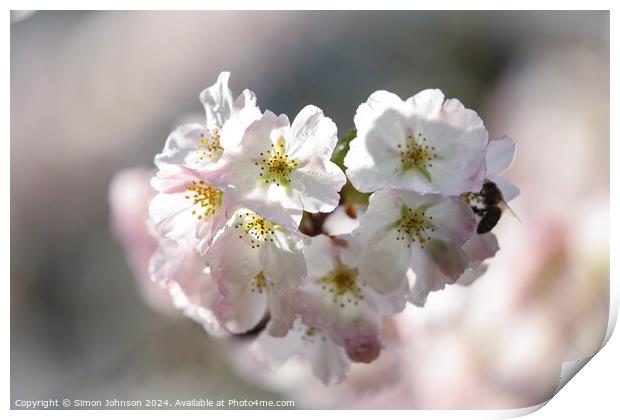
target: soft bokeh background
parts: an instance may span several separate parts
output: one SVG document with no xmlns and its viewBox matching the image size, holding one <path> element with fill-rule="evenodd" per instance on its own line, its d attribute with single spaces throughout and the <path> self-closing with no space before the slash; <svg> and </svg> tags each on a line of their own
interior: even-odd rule
<svg viewBox="0 0 620 420">
<path fill-rule="evenodd" d="M 537 404 L 552 396 L 558 382 L 560 362 L 588 356 L 601 345 L 607 325 L 609 278 L 609 13 L 599 12 L 400 12 L 64 12 L 12 13 L 11 46 L 11 400 L 59 398 L 106 399 L 184 398 L 293 399 L 297 407 L 414 408 L 513 408 Z M 358 367 L 346 383 L 327 390 L 294 362 L 274 376 L 254 364 L 241 339 L 220 341 L 207 337 L 199 326 L 173 312 L 144 286 L 111 228 L 108 191 L 113 175 L 122 169 L 138 165 L 149 168 L 169 132 L 185 117 L 202 113 L 197 94 L 223 70 L 230 70 L 233 92 L 248 87 L 257 93 L 260 106 L 292 117 L 306 104 L 318 104 L 345 134 L 352 125 L 354 110 L 373 90 L 388 89 L 406 97 L 433 86 L 480 112 L 492 136 L 511 135 L 518 143 L 518 157 L 509 175 L 522 186 L 522 195 L 511 205 L 523 221 L 503 217 L 497 232 L 502 247 L 485 276 L 469 288 L 454 286 L 432 295 L 425 309 L 411 308 L 387 325 L 384 339 L 388 348 L 375 365 Z"/>
</svg>

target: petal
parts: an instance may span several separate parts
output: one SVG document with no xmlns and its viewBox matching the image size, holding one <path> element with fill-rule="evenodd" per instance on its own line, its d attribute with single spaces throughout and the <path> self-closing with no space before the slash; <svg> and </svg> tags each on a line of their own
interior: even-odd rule
<svg viewBox="0 0 620 420">
<path fill-rule="evenodd" d="M 372 192 L 384 187 L 398 187 L 401 183 L 401 159 L 398 145 L 406 136 L 404 116 L 401 112 L 390 108 L 383 110 L 382 114 L 373 117 L 373 125 L 364 124 L 367 129 L 362 130 L 358 125 L 358 119 L 356 114 L 356 126 L 358 130 L 358 136 L 350 142 L 350 148 L 344 159 L 344 164 L 347 168 L 346 174 L 355 188 L 363 192 Z"/>
<path fill-rule="evenodd" d="M 233 105 L 232 93 L 228 86 L 230 72 L 221 72 L 215 84 L 207 88 L 200 93 L 200 100 L 203 104 L 206 114 L 206 126 L 210 129 L 221 127 L 230 116 Z"/>
<path fill-rule="evenodd" d="M 374 123 L 374 121 L 388 109 L 400 110 L 403 106 L 403 102 L 401 98 L 391 92 L 379 90 L 371 94 L 366 102 L 361 104 L 357 110 L 354 119 L 355 125 L 358 131 L 365 131 L 371 128 Z"/>
<path fill-rule="evenodd" d="M 334 256 L 332 250 L 332 240 L 327 236 L 322 234 L 311 238 L 310 243 L 304 247 L 303 251 L 307 269 L 307 276 L 312 279 L 317 279 L 323 277 L 333 269 L 334 265 Z"/>
<path fill-rule="evenodd" d="M 211 272 L 214 278 L 221 286 L 226 295 L 233 299 L 237 296 L 242 294 L 252 281 L 262 270 L 262 266 L 259 259 L 259 250 L 253 246 L 247 238 L 240 232 L 235 223 L 237 220 L 237 212 L 229 220 L 221 232 L 216 238 L 212 246 L 209 251 L 208 256 L 211 262 Z"/>
<path fill-rule="evenodd" d="M 443 197 L 438 203 L 428 208 L 426 215 L 432 218 L 432 222 L 439 231 L 448 235 L 451 240 L 460 245 L 470 238 L 474 234 L 476 227 L 476 220 L 474 215 L 469 206 L 459 198 L 455 197 Z"/>
<path fill-rule="evenodd" d="M 174 305 L 186 315 L 202 325 L 208 333 L 220 335 L 224 334 L 215 315 L 223 311 L 222 295 L 217 285 L 206 268 L 206 258 L 198 254 L 193 248 L 182 245 L 175 241 L 162 239 L 157 250 L 153 255 L 149 265 L 149 270 L 152 279 L 168 289 Z"/>
<path fill-rule="evenodd" d="M 301 110 L 292 123 L 289 133 L 286 139 L 287 145 L 287 153 L 293 158 L 303 160 L 318 156 L 322 157 L 326 159 L 330 159 L 338 140 L 337 133 L 337 128 L 331 119 L 324 116 L 322 110 L 317 107 L 312 105 L 308 105 Z"/>
<path fill-rule="evenodd" d="M 233 308 L 229 317 L 224 320 L 227 329 L 236 334 L 245 332 L 253 328 L 262 320 L 267 308 L 268 300 L 266 288 L 256 288 L 252 281 L 258 276 L 262 269 L 258 256 L 257 249 L 251 247 L 249 241 L 239 238 L 238 232 L 234 225 L 234 216 L 216 239 L 208 254 L 211 261 L 211 272 L 214 279 L 219 285 L 226 299 Z"/>
<path fill-rule="evenodd" d="M 295 318 L 295 314 L 292 301 L 292 297 L 290 295 L 290 291 L 282 291 L 275 289 L 269 289 L 269 296 L 270 321 L 268 330 L 269 334 L 275 337 L 284 337 L 292 327 Z"/>
<path fill-rule="evenodd" d="M 428 249 L 423 250 L 416 246 L 412 255 L 411 266 L 415 274 L 415 280 L 408 299 L 414 304 L 418 306 L 424 306 L 428 295 L 432 291 L 436 291 L 444 288 L 446 284 L 451 284 L 457 281 L 467 267 L 468 261 L 467 256 L 463 250 L 457 246 L 447 242 L 432 240 L 429 245 Z"/>
<path fill-rule="evenodd" d="M 220 143 L 224 149 L 234 149 L 240 146 L 245 132 L 251 123 L 261 118 L 261 113 L 259 108 L 256 104 L 256 97 L 254 93 L 246 88 L 234 103 L 233 110 L 230 116 L 223 125 L 221 130 Z"/>
<path fill-rule="evenodd" d="M 431 240 L 428 246 L 428 253 L 433 262 L 436 264 L 440 271 L 450 279 L 450 283 L 455 282 L 468 266 L 469 260 L 467 255 L 461 247 L 451 242 L 445 242 L 437 240 Z M 414 271 L 416 270 L 414 266 Z"/>
<path fill-rule="evenodd" d="M 444 96 L 441 90 L 437 89 L 428 89 L 420 92 L 406 100 L 406 102 L 413 110 L 415 114 L 428 119 L 436 118 L 441 110 L 444 100 Z"/>
<path fill-rule="evenodd" d="M 149 206 L 149 213 L 150 217 L 153 222 L 158 233 L 164 237 L 176 240 L 193 240 L 195 237 L 196 226 L 198 221 L 191 211 L 193 205 L 190 200 L 185 199 L 185 194 L 182 193 L 170 194 L 159 193 L 154 197 Z"/>
<path fill-rule="evenodd" d="M 379 294 L 370 288 L 366 287 L 363 289 L 366 305 L 369 305 L 373 310 L 382 315 L 391 315 L 399 313 L 403 311 L 406 305 L 407 299 L 409 292 L 409 285 L 407 279 L 403 276 L 400 287 L 388 294 Z"/>
<path fill-rule="evenodd" d="M 516 143 L 510 137 L 504 136 L 503 138 L 490 140 L 487 147 L 486 157 L 487 175 L 499 175 L 509 169 L 514 159 L 516 150 Z"/>
<path fill-rule="evenodd" d="M 278 339 L 263 332 L 251 347 L 257 358 L 265 363 L 273 370 L 277 369 L 290 358 L 297 354 L 306 358 L 314 375 L 326 385 L 332 385 L 343 381 L 349 368 L 349 362 L 343 348 L 339 346 L 319 331 L 309 339 L 305 334 L 307 326 L 296 320 L 294 328 L 284 337 Z"/>
<path fill-rule="evenodd" d="M 301 240 L 286 233 L 282 232 L 276 230 L 273 242 L 265 242 L 265 244 L 260 246 L 259 256 L 265 275 L 272 281 L 275 288 L 291 289 L 300 284 L 307 274 L 302 248 L 302 244 Z"/>
<path fill-rule="evenodd" d="M 321 337 L 307 350 L 308 358 L 314 376 L 321 380 L 325 385 L 333 385 L 343 381 L 349 368 L 349 361 L 343 349 L 327 337 Z"/>
<path fill-rule="evenodd" d="M 485 264 L 478 264 L 478 265 L 467 269 L 459 278 L 456 283 L 462 286 L 468 286 L 470 285 L 479 278 L 486 273 L 488 266 Z"/>
<path fill-rule="evenodd" d="M 413 128 L 419 137 L 423 138 L 428 146 L 434 147 L 433 152 L 438 156 L 430 161 L 433 167 L 427 167 L 431 187 L 427 192 L 441 193 L 447 195 L 456 195 L 468 191 L 480 191 L 484 176 L 485 156 L 488 134 L 482 122 L 475 112 L 465 109 L 457 100 L 447 100 L 437 118 L 428 120 L 415 117 L 412 121 Z"/>
<path fill-rule="evenodd" d="M 373 193 L 369 198 L 369 204 L 367 210 L 361 218 L 359 227 L 352 234 L 363 243 L 369 243 L 372 238 L 380 232 L 386 232 L 391 229 L 401 216 L 402 199 L 396 191 L 385 189 Z"/>
<path fill-rule="evenodd" d="M 384 233 L 379 234 L 371 238 L 367 243 L 361 254 L 359 269 L 359 279 L 372 287 L 379 293 L 386 294 L 394 291 L 398 289 L 402 283 L 404 277 L 409 266 L 411 255 L 411 248 L 403 241 L 398 239 L 399 235 L 394 228 Z"/>
<path fill-rule="evenodd" d="M 520 188 L 515 184 L 513 182 L 502 176 L 490 176 L 488 179 L 495 183 L 502 193 L 502 196 L 505 202 L 509 202 L 515 199 L 520 193 Z"/>
<path fill-rule="evenodd" d="M 291 187 L 298 191 L 301 206 L 304 210 L 312 213 L 321 212 L 327 213 L 332 211 L 338 205 L 340 198 L 339 192 L 346 183 L 346 179 L 345 175 L 339 167 L 334 163 L 328 160 L 323 160 L 293 171 L 290 176 L 291 180 Z"/>
<path fill-rule="evenodd" d="M 197 153 L 197 148 L 201 138 L 205 131 L 203 126 L 199 124 L 189 124 L 178 127 L 167 139 L 163 151 L 155 156 L 154 163 L 158 168 L 162 168 L 166 165 L 183 165 L 192 168 L 202 168 L 205 164 L 204 160 L 201 160 Z"/>
<path fill-rule="evenodd" d="M 497 238 L 493 233 L 489 232 L 490 233 L 479 235 L 474 235 L 464 244 L 463 249 L 468 256 L 470 262 L 470 266 L 478 265 L 485 260 L 494 256 L 499 249 Z"/>
<path fill-rule="evenodd" d="M 360 222 L 359 217 L 353 218 L 348 214 L 346 209 L 344 206 L 340 206 L 328 215 L 323 224 L 323 230 L 326 234 L 334 236 L 346 234 L 350 233 L 358 227 Z"/>
</svg>

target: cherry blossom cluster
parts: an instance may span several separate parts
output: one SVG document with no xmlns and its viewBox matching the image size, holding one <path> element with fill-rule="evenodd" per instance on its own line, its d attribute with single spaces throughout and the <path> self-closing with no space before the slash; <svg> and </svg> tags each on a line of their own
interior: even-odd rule
<svg viewBox="0 0 620 420">
<path fill-rule="evenodd" d="M 247 89 L 236 99 L 228 87 L 229 73 L 221 73 L 216 83 L 199 94 L 206 113 L 205 123 L 179 126 L 167 139 L 162 152 L 155 156 L 157 172 L 150 183 L 157 193 L 149 205 L 150 222 L 159 244 L 149 263 L 150 278 L 169 291 L 177 307 L 214 335 L 239 335 L 255 337 L 252 347 L 258 359 L 275 369 L 294 355 L 306 358 L 314 375 L 327 385 L 343 381 L 351 363 L 369 363 L 377 359 L 384 348 L 380 338 L 383 318 L 403 311 L 408 302 L 423 307 L 429 293 L 454 283 L 468 285 L 486 270 L 484 262 L 499 249 L 494 233 L 477 234 L 476 228 L 485 213 L 483 184 L 493 182 L 506 202 L 518 195 L 518 188 L 502 176 L 513 160 L 516 145 L 507 137 L 491 141 L 479 116 L 454 99 L 445 100 L 440 90 L 425 90 L 406 100 L 386 91 L 376 91 L 357 109 L 353 133 L 339 143 L 336 125 L 316 106 L 308 105 L 290 122 L 288 117 L 259 109 L 255 94 Z"/>
</svg>

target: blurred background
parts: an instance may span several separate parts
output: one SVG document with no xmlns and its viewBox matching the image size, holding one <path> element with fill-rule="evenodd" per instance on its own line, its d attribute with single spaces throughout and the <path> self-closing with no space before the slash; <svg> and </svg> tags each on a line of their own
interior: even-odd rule
<svg viewBox="0 0 620 420">
<path fill-rule="evenodd" d="M 607 327 L 609 288 L 609 12 L 337 12 L 44 12 L 11 14 L 11 400 L 59 398 L 105 399 L 202 398 L 292 399 L 298 408 L 515 408 L 537 404 L 551 398 L 558 384 L 561 362 L 589 356 L 600 347 Z M 137 166 L 145 169 L 123 173 L 137 185 L 148 177 L 154 154 L 160 151 L 167 136 L 181 121 L 203 118 L 198 95 L 223 70 L 230 70 L 233 94 L 247 87 L 257 93 L 260 108 L 294 116 L 305 104 L 316 104 L 337 123 L 341 136 L 351 128 L 356 107 L 377 89 L 390 90 L 405 98 L 425 88 L 438 88 L 480 113 L 492 137 L 511 135 L 518 144 L 517 158 L 508 175 L 521 186 L 521 196 L 511 204 L 523 223 L 505 216 L 496 230 L 501 248 L 485 276 L 469 287 L 453 286 L 431 295 L 425 309 L 410 308 L 386 324 L 384 341 L 387 348 L 376 364 L 354 367 L 349 381 L 328 389 L 310 376 L 304 364 L 293 360 L 274 376 L 255 363 L 243 339 L 210 339 L 198 325 L 174 312 L 165 296 L 144 281 L 144 265 L 152 245 L 141 243 L 139 222 L 148 192 L 116 185 L 107 195 L 118 171 Z M 112 197 L 133 196 L 133 220 L 119 222 L 114 216 L 122 210 Z"/>
</svg>

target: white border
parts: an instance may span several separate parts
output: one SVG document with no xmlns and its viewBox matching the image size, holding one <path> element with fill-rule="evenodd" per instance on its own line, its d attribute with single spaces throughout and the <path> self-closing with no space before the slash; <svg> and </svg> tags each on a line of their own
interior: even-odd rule
<svg viewBox="0 0 620 420">
<path fill-rule="evenodd" d="M 531 418 L 542 419 L 569 418 L 617 418 L 620 412 L 617 400 L 617 376 L 619 364 L 616 355 L 620 353 L 620 340 L 612 335 L 607 344 L 583 369 L 574 380 L 570 381 L 552 400 L 541 409 L 531 414 Z M 317 0 L 307 4 L 293 4 L 289 1 L 266 1 L 259 4 L 254 1 L 205 2 L 196 0 L 178 0 L 174 2 L 153 0 L 146 4 L 149 8 L 165 10 L 201 10 L 206 5 L 215 10 L 228 9 L 262 9 L 266 10 L 291 9 L 331 10 L 344 8 L 345 3 L 322 0 Z M 389 411 L 386 415 L 401 418 L 469 418 L 473 419 L 511 417 L 531 412 L 534 408 L 521 410 L 493 411 Z M 4 153 L 0 154 L 4 197 L 9 197 L 10 185 L 10 93 L 10 69 L 7 62 L 2 68 L 4 84 L 2 99 L 5 147 Z M 562 10 L 559 5 L 576 10 L 583 10 L 579 3 L 572 1 L 559 2 L 522 0 L 517 2 L 470 1 L 465 4 L 472 10 L 496 8 L 500 6 L 499 10 L 524 9 Z M 1 385 L 4 396 L 4 411 L 10 407 L 10 287 L 6 280 L 3 298 L 4 319 L 2 323 L 4 343 L 2 347 L 4 380 Z M 461 9 L 465 3 L 454 1 L 419 2 L 385 0 L 357 5 L 369 10 L 388 9 L 409 9 L 413 6 L 420 10 Z M 617 273 L 618 269 L 618 224 L 612 216 L 611 221 L 611 253 L 610 290 L 612 302 L 610 320 L 612 328 L 617 319 L 618 287 Z M 4 27 L 2 47 L 3 57 L 9 57 L 10 35 L 9 9 L 50 9 L 51 2 L 40 1 L 8 1 L 3 23 Z M 78 417 L 109 418 L 111 413 L 107 411 L 12 411 L 8 414 L 15 417 L 48 416 L 54 418 Z M 8 205 L 3 203 L 1 210 L 3 239 L 0 250 L 1 266 L 8 272 L 10 261 L 10 211 Z M 618 178 L 618 146 L 612 141 L 610 146 L 611 182 L 611 214 L 618 214 L 618 194 L 616 189 Z M 141 2 L 122 0 L 98 1 L 88 2 L 89 9 L 140 9 Z M 612 10 L 610 34 L 611 38 L 611 75 L 618 72 L 616 45 L 615 14 Z M 260 418 L 289 417 L 292 413 L 288 411 L 253 411 L 246 414 Z M 235 415 L 229 412 L 181 411 L 182 416 L 201 418 L 223 415 Z M 301 418 L 318 415 L 329 418 L 342 416 L 343 412 L 308 411 L 293 413 Z M 54 9 L 83 9 L 87 4 L 75 1 L 54 1 Z M 584 4 L 590 9 L 612 9 L 613 2 L 592 0 Z M 617 115 L 616 99 L 618 95 L 618 89 L 612 77 L 611 84 L 611 115 Z M 156 418 L 167 418 L 179 414 L 166 411 L 148 411 L 147 415 Z M 354 416 L 368 417 L 382 414 L 373 411 L 357 411 Z M 121 418 L 133 417 L 139 412 L 125 411 L 112 414 Z M 615 138 L 617 133 L 616 122 L 612 117 L 610 138 Z"/>
</svg>

